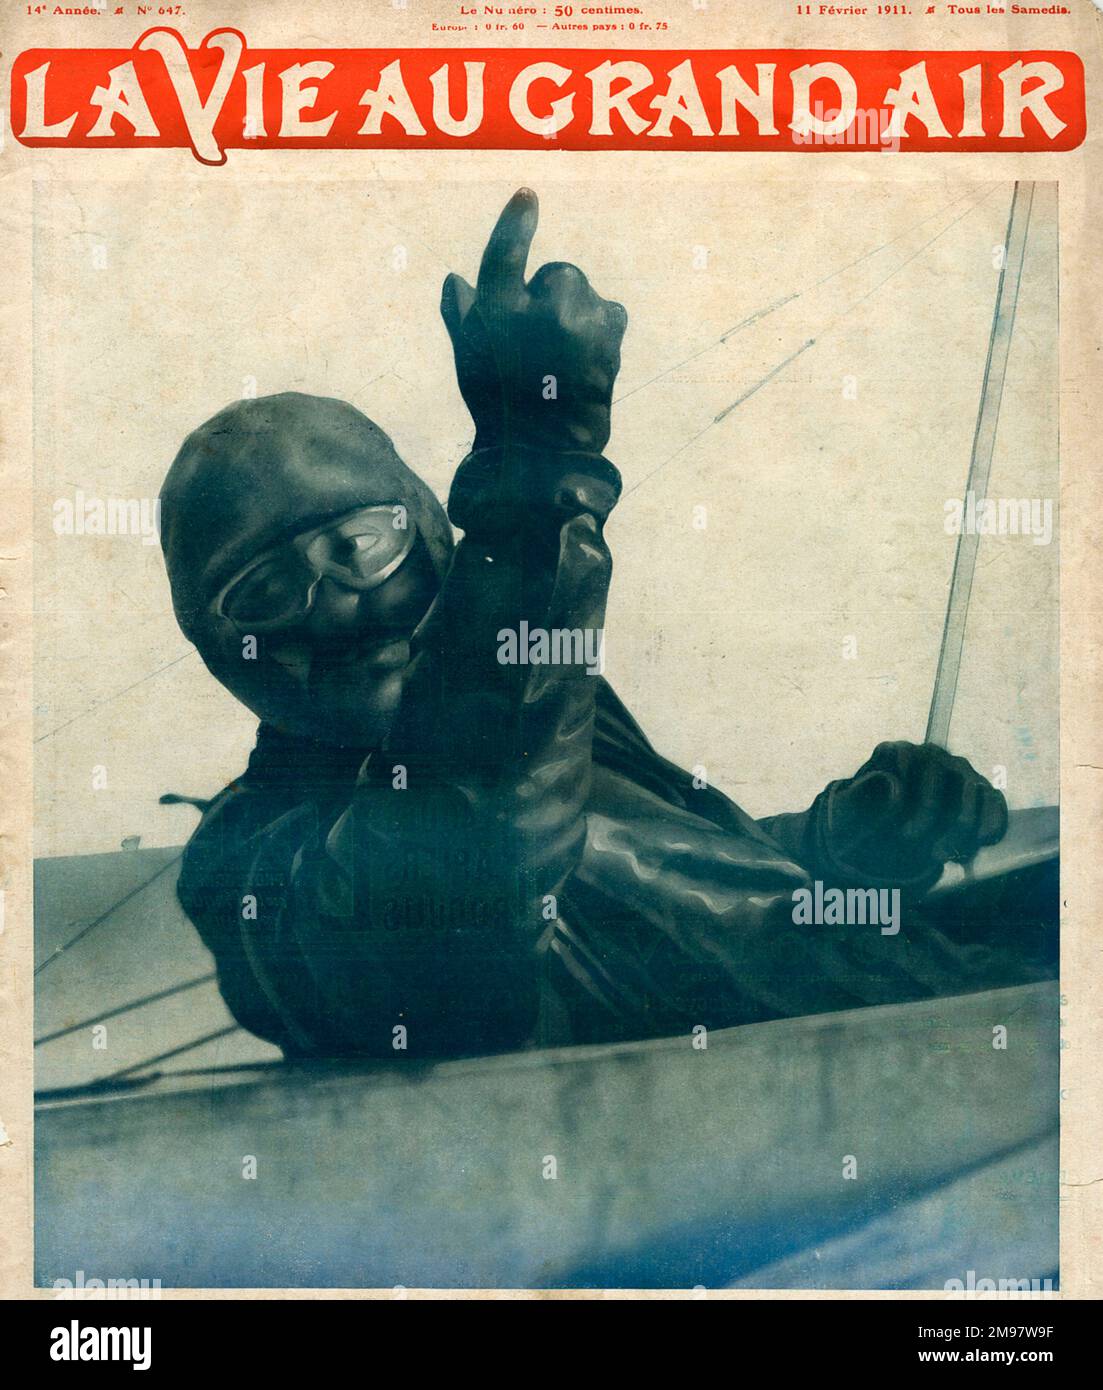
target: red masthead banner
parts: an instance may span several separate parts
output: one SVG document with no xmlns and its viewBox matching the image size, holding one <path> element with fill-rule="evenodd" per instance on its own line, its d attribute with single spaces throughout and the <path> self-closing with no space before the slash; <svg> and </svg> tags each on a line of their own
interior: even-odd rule
<svg viewBox="0 0 1103 1390">
<path fill-rule="evenodd" d="M 147 31 L 131 49 L 35 49 L 20 53 L 13 64 L 10 109 L 13 133 L 25 145 L 49 148 L 190 148 L 202 162 L 223 163 L 228 150 L 295 148 L 379 149 L 764 150 L 1060 151 L 1075 148 L 1085 137 L 1084 71 L 1075 53 L 1058 51 L 974 51 L 454 49 L 250 49 L 239 30 L 216 30 L 191 50 L 177 32 L 161 28 Z"/>
</svg>

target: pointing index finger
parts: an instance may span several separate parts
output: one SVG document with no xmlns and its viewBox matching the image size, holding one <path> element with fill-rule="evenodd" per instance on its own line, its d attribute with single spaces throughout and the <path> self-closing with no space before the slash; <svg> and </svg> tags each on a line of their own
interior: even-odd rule
<svg viewBox="0 0 1103 1390">
<path fill-rule="evenodd" d="M 516 292 L 523 288 L 526 263 L 538 222 L 539 206 L 535 193 L 523 187 L 513 195 L 501 213 L 487 243 L 479 269 L 477 288 L 480 294 L 499 295 Z"/>
</svg>

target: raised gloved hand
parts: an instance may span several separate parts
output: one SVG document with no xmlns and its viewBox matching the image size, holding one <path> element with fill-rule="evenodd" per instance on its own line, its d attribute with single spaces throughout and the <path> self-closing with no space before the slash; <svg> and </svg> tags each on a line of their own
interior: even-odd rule
<svg viewBox="0 0 1103 1390">
<path fill-rule="evenodd" d="M 538 220 L 538 202 L 535 193 L 521 188 L 506 204 L 484 250 L 475 289 L 459 275 L 449 274 L 443 285 L 441 311 L 453 344 L 459 387 L 476 425 L 475 450 L 505 445 L 601 454 L 609 438 L 612 390 L 620 364 L 620 346 L 628 322 L 624 306 L 598 297 L 579 268 L 565 263 L 546 263 L 526 284 L 525 265 Z"/>
<path fill-rule="evenodd" d="M 826 822 L 822 831 L 829 856 L 852 877 L 860 879 L 862 875 L 904 884 L 935 880 L 946 860 L 967 861 L 980 847 L 998 842 L 1006 832 L 1008 815 L 1005 797 L 963 758 L 951 755 L 935 745 L 888 742 L 880 744 L 855 776 L 829 788 Z"/>
</svg>

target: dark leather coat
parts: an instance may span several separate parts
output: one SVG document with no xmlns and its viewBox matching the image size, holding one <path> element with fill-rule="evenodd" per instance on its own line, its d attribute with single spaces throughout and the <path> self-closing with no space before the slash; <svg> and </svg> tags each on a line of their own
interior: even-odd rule
<svg viewBox="0 0 1103 1390">
<path fill-rule="evenodd" d="M 611 564 L 601 529 L 621 486 L 614 466 L 595 456 L 488 450 L 470 455 L 456 474 L 448 514 L 462 532 L 435 605 L 418 632 L 401 709 L 384 748 L 340 748 L 290 736 L 263 722 L 247 771 L 210 806 L 188 847 L 179 884 L 180 900 L 218 962 L 222 993 L 237 1020 L 294 1056 L 393 1056 L 396 1044 L 422 1056 L 468 1055 L 523 1045 L 636 1037 L 941 995 L 1020 982 L 1045 973 L 1010 946 L 957 944 L 909 908 L 930 882 L 904 884 L 905 918 L 899 935 L 883 935 L 876 927 L 797 926 L 792 893 L 814 879 L 844 886 L 847 875 L 830 855 L 832 785 L 804 812 L 756 822 L 716 789 L 701 787 L 655 751 L 605 680 L 577 665 L 507 665 L 498 660 L 500 634 L 519 625 L 547 629 L 602 629 Z"/>
</svg>

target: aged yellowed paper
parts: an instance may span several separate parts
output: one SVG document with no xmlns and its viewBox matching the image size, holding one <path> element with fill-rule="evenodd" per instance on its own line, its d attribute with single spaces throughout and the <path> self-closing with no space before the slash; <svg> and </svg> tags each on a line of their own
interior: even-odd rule
<svg viewBox="0 0 1103 1390">
<path fill-rule="evenodd" d="M 464 1297 L 1085 1298 L 1098 1290 L 1099 822 L 1096 279 L 1100 11 L 1088 0 L 1059 5 L 594 4 L 140 5 L 11 6 L 3 44 L 3 682 L 0 1269 L 14 1298 Z"/>
</svg>

